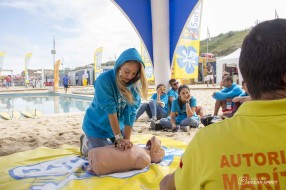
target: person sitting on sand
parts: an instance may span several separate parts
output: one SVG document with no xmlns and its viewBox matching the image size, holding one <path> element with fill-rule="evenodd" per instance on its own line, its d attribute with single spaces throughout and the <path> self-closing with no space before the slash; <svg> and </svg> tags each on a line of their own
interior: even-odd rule
<svg viewBox="0 0 286 190">
<path fill-rule="evenodd" d="M 179 81 L 177 81 L 177 80 L 173 78 L 169 80 L 169 85 L 170 83 L 171 89 L 168 91 L 167 96 L 168 94 L 169 103 L 169 107 L 170 109 L 173 101 L 173 100 L 177 98 L 178 97 L 178 93 Z M 203 106 L 196 106 L 196 113 L 201 119 L 204 115 L 204 110 Z"/>
<path fill-rule="evenodd" d="M 196 114 L 196 98 L 191 95 L 189 87 L 186 85 L 181 85 L 178 90 L 179 96 L 174 100 L 172 104 L 170 118 L 164 118 L 159 121 L 160 124 L 166 129 L 172 129 L 173 132 L 176 132 L 178 129 L 177 125 L 180 125 L 180 128 L 184 131 L 188 131 L 190 127 L 197 128 L 199 124 L 199 118 Z"/>
<path fill-rule="evenodd" d="M 153 122 L 154 122 L 162 118 L 163 118 L 167 117 L 168 113 L 168 95 L 165 93 L 166 89 L 165 85 L 163 84 L 158 84 L 156 90 L 157 92 L 152 95 L 150 101 L 142 104 L 138 110 L 136 116 L 136 121 L 145 111 L 152 123 Z"/>
<path fill-rule="evenodd" d="M 242 90 L 237 84 L 233 83 L 233 80 L 231 76 L 227 76 L 223 78 L 222 83 L 222 84 L 225 88 L 218 92 L 214 92 L 212 97 L 215 99 L 216 99 L 214 111 L 214 116 L 216 117 L 221 106 L 223 112 L 227 111 L 231 111 L 231 106 L 229 107 L 227 107 L 227 102 L 230 102 L 229 104 L 231 104 L 231 100 L 233 98 L 239 95 L 243 92 Z"/>
<path fill-rule="evenodd" d="M 233 98 L 232 101 L 234 104 L 232 108 L 232 112 L 230 116 L 230 117 L 233 116 L 238 109 L 244 101 L 245 102 L 251 100 L 251 96 L 250 98 L 246 83 L 243 80 L 242 82 L 242 88 L 244 91 L 243 93 L 238 96 Z"/>
<path fill-rule="evenodd" d="M 161 145 L 161 141 L 154 136 L 149 140 L 148 140 L 145 147 L 134 146 L 128 150 L 122 151 L 118 149 L 113 146 L 108 146 L 95 148 L 90 150 L 88 154 L 88 159 L 91 170 L 97 175 L 102 175 L 114 173 L 119 172 L 124 172 L 132 170 L 138 170 L 143 169 L 150 165 L 150 163 L 157 163 L 161 161 L 165 156 L 165 152 Z"/>
<path fill-rule="evenodd" d="M 178 97 L 178 93 L 179 81 L 177 81 L 177 80 L 173 78 L 169 80 L 169 85 L 170 83 L 171 89 L 168 91 L 167 96 L 168 94 L 169 106 L 171 107 L 173 100 L 177 98 Z"/>
</svg>

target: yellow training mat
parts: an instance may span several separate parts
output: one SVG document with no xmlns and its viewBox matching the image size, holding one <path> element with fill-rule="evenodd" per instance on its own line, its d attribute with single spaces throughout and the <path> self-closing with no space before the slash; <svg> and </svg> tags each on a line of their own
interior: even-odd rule
<svg viewBox="0 0 286 190">
<path fill-rule="evenodd" d="M 163 160 L 157 164 L 152 164 L 146 169 L 113 174 L 102 176 L 96 176 L 86 169 L 88 166 L 88 161 L 79 155 L 79 148 L 66 145 L 61 148 L 63 149 L 53 149 L 42 147 L 29 151 L 16 153 L 11 155 L 0 157 L 0 190 L 23 189 L 35 189 L 39 190 L 44 189 L 50 189 L 54 190 L 59 189 L 64 190 L 101 189 L 115 189 L 120 190 L 135 189 L 145 189 L 152 190 L 159 189 L 159 184 L 162 178 L 167 174 L 175 170 L 179 163 L 181 155 L 186 147 L 185 143 L 165 138 L 157 137 L 162 141 L 166 154 Z M 137 135 L 132 137 L 132 140 L 134 144 L 143 146 L 152 135 Z"/>
</svg>

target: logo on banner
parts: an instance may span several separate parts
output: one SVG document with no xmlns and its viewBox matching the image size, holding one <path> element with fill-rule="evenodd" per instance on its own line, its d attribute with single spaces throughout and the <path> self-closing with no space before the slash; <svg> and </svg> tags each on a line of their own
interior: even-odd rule
<svg viewBox="0 0 286 190">
<path fill-rule="evenodd" d="M 195 70 L 195 66 L 198 66 L 198 56 L 197 51 L 194 47 L 190 46 L 178 46 L 177 53 L 178 54 L 177 61 L 179 67 L 185 70 L 186 73 L 189 74 L 193 73 Z"/>
<path fill-rule="evenodd" d="M 200 23 L 201 5 L 202 4 L 197 4 L 199 5 L 195 8 L 193 13 L 191 17 L 189 22 L 187 24 L 182 35 L 182 38 L 186 39 L 195 40 L 199 40 L 199 35 Z"/>
</svg>

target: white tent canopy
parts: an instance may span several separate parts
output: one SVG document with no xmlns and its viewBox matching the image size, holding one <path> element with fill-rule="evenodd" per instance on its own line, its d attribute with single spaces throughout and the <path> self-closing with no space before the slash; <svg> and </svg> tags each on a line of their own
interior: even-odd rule
<svg viewBox="0 0 286 190">
<path fill-rule="evenodd" d="M 223 65 L 226 64 L 228 66 L 237 67 L 238 69 L 238 73 L 239 81 L 240 85 L 242 81 L 242 77 L 239 68 L 238 63 L 239 65 L 239 58 L 241 50 L 241 48 L 238 49 L 232 53 L 226 56 L 221 58 L 216 61 L 216 81 L 218 85 L 221 82 L 223 74 Z"/>
</svg>

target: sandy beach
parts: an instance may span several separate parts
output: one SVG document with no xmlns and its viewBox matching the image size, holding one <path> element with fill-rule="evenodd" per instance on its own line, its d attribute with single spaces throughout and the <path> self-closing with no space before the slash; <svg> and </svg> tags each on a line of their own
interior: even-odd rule
<svg viewBox="0 0 286 190">
<path fill-rule="evenodd" d="M 59 148 L 65 144 L 71 145 L 79 147 L 80 143 L 79 140 L 82 133 L 82 123 L 85 112 L 79 113 L 58 114 L 50 115 L 44 115 L 40 118 L 36 119 L 26 118 L 22 117 L 16 120 L 0 120 L 0 156 L 12 154 L 18 152 L 34 149 L 41 146 L 53 148 Z M 193 138 L 196 133 L 203 125 L 196 129 L 192 129 L 188 132 L 175 132 L 177 133 L 158 131 L 150 131 L 149 128 L 150 124 L 147 120 L 147 115 L 142 115 L 135 124 L 133 130 L 133 134 L 151 134 L 160 137 L 166 137 L 188 143 Z M 205 110 L 205 114 L 212 114 L 215 101 L 211 96 L 213 92 L 217 91 L 219 89 L 211 88 L 206 89 L 204 88 L 198 88 L 190 90 L 192 94 L 197 100 L 197 104 L 203 106 Z M 0 90 L 0 94 L 8 93 L 12 92 L 4 92 Z"/>
</svg>

